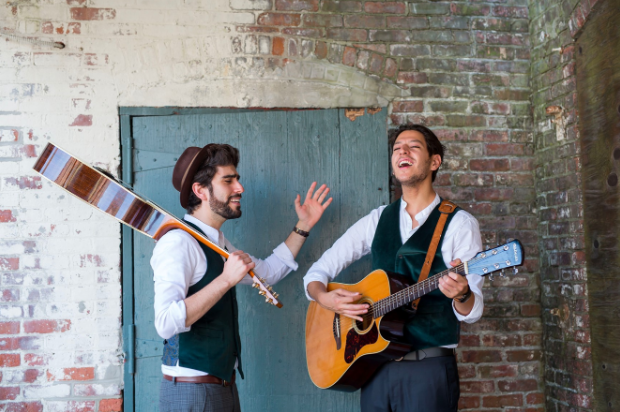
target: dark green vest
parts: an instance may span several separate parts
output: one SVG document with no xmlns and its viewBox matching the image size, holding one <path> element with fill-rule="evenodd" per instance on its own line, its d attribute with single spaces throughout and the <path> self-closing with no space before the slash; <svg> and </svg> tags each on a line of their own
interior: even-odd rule
<svg viewBox="0 0 620 412">
<path fill-rule="evenodd" d="M 371 248 L 373 266 L 373 270 L 380 269 L 408 276 L 417 281 L 429 247 L 432 236 L 440 216 L 439 205 L 433 210 L 427 219 L 404 245 L 400 235 L 400 211 L 401 203 L 400 199 L 385 208 L 381 214 Z M 447 298 L 440 290 L 436 290 L 422 297 L 419 304 L 417 314 L 408 321 L 405 326 L 405 337 L 415 350 L 458 343 L 460 330 L 459 322 L 454 314 L 452 307 L 452 299 Z M 457 208 L 448 218 L 430 270 L 429 277 L 436 273 L 447 269 L 442 256 L 441 247 L 446 230 L 452 218 L 459 209 Z"/>
<path fill-rule="evenodd" d="M 243 374 L 241 366 L 241 346 L 238 328 L 238 312 L 235 288 L 231 288 L 206 314 L 192 325 L 190 331 L 176 335 L 172 338 L 165 341 L 163 361 L 164 365 L 175 366 L 178 358 L 179 366 L 205 372 L 230 382 L 234 370 L 235 360 L 239 361 L 238 368 L 241 378 Z M 203 244 L 199 242 L 207 261 L 207 271 L 200 281 L 189 287 L 187 297 L 191 296 L 206 286 L 223 272 L 224 264 L 221 256 Z M 185 222 L 204 235 L 201 229 L 190 222 Z"/>
</svg>

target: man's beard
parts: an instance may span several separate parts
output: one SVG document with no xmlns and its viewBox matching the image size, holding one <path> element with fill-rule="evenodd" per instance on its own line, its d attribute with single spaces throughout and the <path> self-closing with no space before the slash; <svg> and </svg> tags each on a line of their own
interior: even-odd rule
<svg viewBox="0 0 620 412">
<path fill-rule="evenodd" d="M 216 213 L 226 219 L 235 219 L 240 217 L 242 213 L 240 208 L 236 211 L 232 209 L 229 205 L 231 199 L 236 198 L 240 199 L 242 195 L 236 195 L 229 197 L 226 202 L 222 202 L 215 198 L 212 188 L 209 188 L 210 197 L 209 198 L 209 205 L 212 211 Z"/>
<path fill-rule="evenodd" d="M 412 187 L 418 186 L 422 182 L 428 177 L 429 173 L 431 173 L 430 168 L 431 158 L 425 164 L 422 171 L 418 174 L 412 176 L 406 180 L 401 181 L 397 179 L 401 186 Z"/>
</svg>

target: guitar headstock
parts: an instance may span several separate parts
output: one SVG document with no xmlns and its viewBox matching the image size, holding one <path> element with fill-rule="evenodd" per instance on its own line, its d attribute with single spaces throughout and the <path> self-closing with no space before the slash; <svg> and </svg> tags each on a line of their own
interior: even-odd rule
<svg viewBox="0 0 620 412">
<path fill-rule="evenodd" d="M 259 290 L 259 295 L 265 297 L 265 302 L 270 303 L 275 306 L 279 308 L 283 306 L 277 299 L 279 295 L 273 291 L 272 287 L 266 283 L 264 279 L 252 273 L 253 275 L 252 280 L 253 278 L 253 283 L 252 287 Z"/>
<path fill-rule="evenodd" d="M 517 240 L 513 240 L 503 245 L 481 252 L 467 262 L 467 274 L 477 274 L 481 276 L 485 276 L 494 272 L 517 266 L 523 264 L 523 249 L 521 243 Z M 515 275 L 518 271 L 515 267 Z"/>
</svg>

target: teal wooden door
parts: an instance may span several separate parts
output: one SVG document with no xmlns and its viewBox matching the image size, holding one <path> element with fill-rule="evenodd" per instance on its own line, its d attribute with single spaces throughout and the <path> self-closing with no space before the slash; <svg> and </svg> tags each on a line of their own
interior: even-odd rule
<svg viewBox="0 0 620 412">
<path fill-rule="evenodd" d="M 314 261 L 352 224 L 372 209 L 389 202 L 388 159 L 386 135 L 386 109 L 374 115 L 366 114 L 352 122 L 344 116 L 344 110 L 277 111 L 249 111 L 217 110 L 204 113 L 179 115 L 131 116 L 125 120 L 131 124 L 133 185 L 136 191 L 181 218 L 185 212 L 178 203 L 178 194 L 171 185 L 172 168 L 178 156 L 187 146 L 203 146 L 211 142 L 228 143 L 240 149 L 241 160 L 238 168 L 244 188 L 242 218 L 224 223 L 223 232 L 239 248 L 258 257 L 267 257 L 276 246 L 286 238 L 297 221 L 293 201 L 297 193 L 304 194 L 313 180 L 330 185 L 334 201 L 312 233 L 298 257 L 299 269 L 274 287 L 284 305 L 282 309 L 267 305 L 254 289 L 242 286 L 238 291 L 245 380 L 237 380 L 243 412 L 282 411 L 327 411 L 342 412 L 359 410 L 359 394 L 319 390 L 310 381 L 306 367 L 304 337 L 305 316 L 308 304 L 303 289 L 303 276 Z M 158 402 L 162 343 L 153 326 L 153 277 L 149 261 L 154 245 L 153 239 L 134 233 L 131 252 L 133 276 L 133 304 L 134 340 L 133 386 L 125 389 L 134 395 L 125 405 L 133 403 L 135 411 L 156 411 Z M 355 283 L 369 271 L 370 261 L 366 259 L 352 265 L 338 280 Z M 129 267 L 125 255 L 124 268 Z"/>
</svg>

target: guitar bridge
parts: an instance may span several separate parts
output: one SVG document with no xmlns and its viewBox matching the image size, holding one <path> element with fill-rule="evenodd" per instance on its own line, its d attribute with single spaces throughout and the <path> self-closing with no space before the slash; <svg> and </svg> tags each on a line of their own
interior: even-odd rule
<svg viewBox="0 0 620 412">
<path fill-rule="evenodd" d="M 340 350 L 341 346 L 341 336 L 340 319 L 340 315 L 337 313 L 335 313 L 333 323 L 333 332 L 334 338 L 336 342 L 336 346 L 337 350 Z"/>
</svg>

